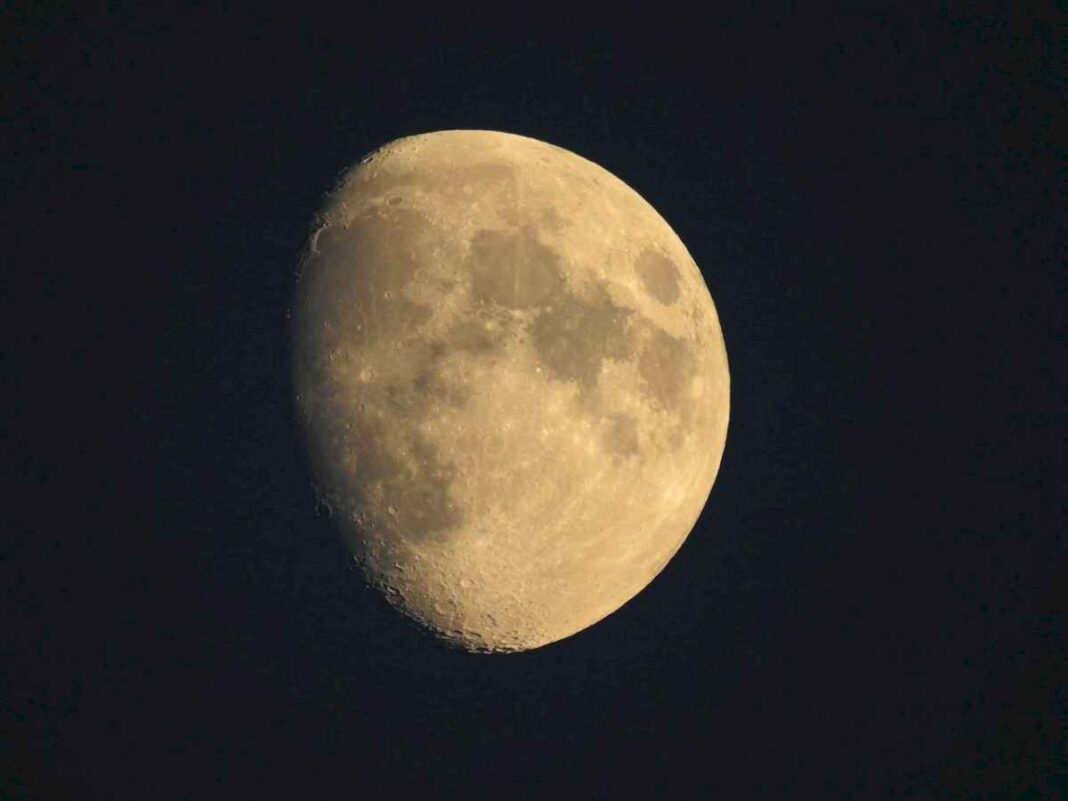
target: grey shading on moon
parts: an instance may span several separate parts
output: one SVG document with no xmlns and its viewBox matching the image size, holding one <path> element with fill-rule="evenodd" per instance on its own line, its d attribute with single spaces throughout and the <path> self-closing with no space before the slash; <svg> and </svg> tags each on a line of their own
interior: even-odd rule
<svg viewBox="0 0 1068 801">
<path fill-rule="evenodd" d="M 691 255 L 664 219 L 628 185 L 589 160 L 539 140 L 501 132 L 464 130 L 416 135 L 387 144 L 345 173 L 316 220 L 298 271 L 293 320 L 293 368 L 297 407 L 318 489 L 368 579 L 395 607 L 453 645 L 472 651 L 523 651 L 579 633 L 618 609 L 650 583 L 684 544 L 708 498 L 723 455 L 729 412 L 729 374 L 723 337 L 710 293 Z"/>
</svg>

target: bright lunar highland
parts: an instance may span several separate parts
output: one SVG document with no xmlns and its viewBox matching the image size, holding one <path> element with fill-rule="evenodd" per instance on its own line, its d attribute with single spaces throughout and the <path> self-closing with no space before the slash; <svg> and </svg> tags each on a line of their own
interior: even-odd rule
<svg viewBox="0 0 1068 801">
<path fill-rule="evenodd" d="M 722 458 L 728 422 L 729 374 L 723 336 L 709 290 L 689 252 L 664 219 L 637 193 L 605 169 L 571 152 L 521 135 L 457 129 L 397 139 L 348 171 L 324 203 L 299 266 L 293 318 L 293 361 L 296 401 L 320 495 L 330 507 L 365 575 L 395 606 L 446 640 L 471 651 L 518 651 L 536 648 L 581 631 L 615 611 L 647 586 L 681 547 L 706 503 Z"/>
</svg>

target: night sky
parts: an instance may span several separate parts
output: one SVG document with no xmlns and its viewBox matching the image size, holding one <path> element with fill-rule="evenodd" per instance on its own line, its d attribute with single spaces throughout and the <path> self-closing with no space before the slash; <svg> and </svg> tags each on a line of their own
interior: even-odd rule
<svg viewBox="0 0 1068 801">
<path fill-rule="evenodd" d="M 1054 590 L 1065 583 L 1064 376 L 1053 367 L 1065 336 L 1064 206 L 1056 149 L 1064 144 L 1064 15 L 988 15 L 940 5 L 920 14 L 864 2 L 853 12 L 685 18 L 648 4 L 640 15 L 570 12 L 551 20 L 476 13 L 356 10 L 349 17 L 222 13 L 209 4 L 176 10 L 91 12 L 86 4 L 18 2 L 2 10 L 5 115 L 4 428 L 8 524 L 2 547 L 2 799 L 431 798 L 717 799 L 1054 798 L 1067 791 L 1064 605 Z M 681 551 L 645 591 L 601 623 L 569 639 L 523 655 L 483 656 L 449 650 L 405 621 L 364 584 L 314 495 L 292 404 L 286 327 L 298 257 L 324 193 L 348 165 L 395 137 L 448 128 L 490 128 L 537 137 L 596 161 L 638 191 L 670 222 L 701 268 L 720 314 L 732 373 L 732 417 L 723 464 L 705 511 Z"/>
</svg>

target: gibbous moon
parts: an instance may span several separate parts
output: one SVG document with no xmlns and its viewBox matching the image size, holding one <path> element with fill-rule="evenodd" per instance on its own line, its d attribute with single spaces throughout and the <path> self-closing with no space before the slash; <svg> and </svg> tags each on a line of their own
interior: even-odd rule
<svg viewBox="0 0 1068 801">
<path fill-rule="evenodd" d="M 454 130 L 403 138 L 384 146 L 347 172 L 320 212 L 299 267 L 293 321 L 295 399 L 320 495 L 328 503 L 365 575 L 396 607 L 441 637 L 469 651 L 522 651 L 566 638 L 611 614 L 648 585 L 680 548 L 705 505 L 720 464 L 728 425 L 729 374 L 723 337 L 710 293 L 690 253 L 662 217 L 632 189 L 604 169 L 572 152 L 530 138 L 492 131 Z"/>
</svg>

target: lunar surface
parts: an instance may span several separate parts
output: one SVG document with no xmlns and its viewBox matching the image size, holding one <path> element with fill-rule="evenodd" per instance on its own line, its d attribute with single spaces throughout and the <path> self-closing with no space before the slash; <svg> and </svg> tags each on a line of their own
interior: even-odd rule
<svg viewBox="0 0 1068 801">
<path fill-rule="evenodd" d="M 647 586 L 681 547 L 706 503 L 722 457 L 728 423 L 729 377 L 724 341 L 710 292 L 687 249 L 661 216 L 630 187 L 599 166 L 569 151 L 526 137 L 490 131 L 443 131 L 396 140 L 346 172 L 317 219 L 299 267 L 293 321 L 295 393 L 317 485 L 367 577 L 396 607 L 454 645 L 473 651 L 518 651 L 539 647 L 581 631 L 615 611 Z"/>
</svg>

